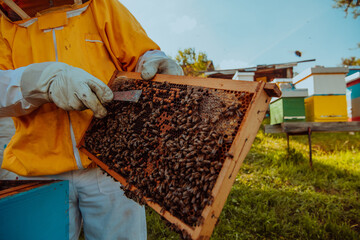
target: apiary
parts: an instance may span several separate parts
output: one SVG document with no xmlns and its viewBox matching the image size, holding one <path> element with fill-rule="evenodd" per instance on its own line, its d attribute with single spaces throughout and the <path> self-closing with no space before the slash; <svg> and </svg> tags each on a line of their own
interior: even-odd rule
<svg viewBox="0 0 360 240">
<path fill-rule="evenodd" d="M 141 204 L 146 204 L 163 216 L 184 239 L 209 239 L 211 235 L 244 158 L 249 150 L 267 110 L 271 96 L 280 96 L 280 91 L 275 84 L 260 82 L 252 82 L 163 75 L 158 75 L 151 81 L 141 80 L 139 73 L 127 73 L 121 72 L 114 75 L 109 85 L 113 91 L 143 90 L 138 102 L 113 101 L 107 104 L 108 115 L 102 119 L 94 119 L 86 132 L 79 147 L 84 152 L 101 168 L 122 184 L 126 195 Z"/>
<path fill-rule="evenodd" d="M 347 88 L 350 93 L 349 105 L 351 106 L 351 116 L 350 121 L 360 121 L 360 72 L 356 72 L 346 77 L 346 82 Z"/>
<path fill-rule="evenodd" d="M 67 181 L 13 180 L 0 180 L 0 229 L 1 235 L 0 239 L 49 239 L 64 240 L 69 239 L 69 218 L 68 211 L 69 207 L 68 202 L 69 186 Z"/>
</svg>

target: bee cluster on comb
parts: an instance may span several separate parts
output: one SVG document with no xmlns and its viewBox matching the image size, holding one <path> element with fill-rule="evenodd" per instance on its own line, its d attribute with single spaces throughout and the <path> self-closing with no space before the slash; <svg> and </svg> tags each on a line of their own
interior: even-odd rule
<svg viewBox="0 0 360 240">
<path fill-rule="evenodd" d="M 134 79 L 115 79 L 111 87 L 113 91 L 142 90 L 142 94 L 138 102 L 113 101 L 105 105 L 109 113 L 104 119 L 94 119 L 84 138 L 85 149 L 125 179 L 128 184 L 123 186 L 126 196 L 143 205 L 146 201 L 160 204 L 162 211 L 167 211 L 191 227 L 200 226 L 203 222 L 202 211 L 207 205 L 211 205 L 214 199 L 212 191 L 224 162 L 226 158 L 233 158 L 229 150 L 238 131 L 253 96 L 251 92 L 225 90 L 164 82 L 146 81 Z"/>
</svg>

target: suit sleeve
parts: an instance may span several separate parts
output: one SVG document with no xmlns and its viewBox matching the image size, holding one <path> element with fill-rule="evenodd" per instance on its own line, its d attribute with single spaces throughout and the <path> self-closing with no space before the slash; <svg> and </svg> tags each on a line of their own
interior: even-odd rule
<svg viewBox="0 0 360 240">
<path fill-rule="evenodd" d="M 27 114 L 35 109 L 35 107 L 25 100 L 22 95 L 20 86 L 21 78 L 22 74 L 26 67 L 24 67 L 13 70 L 13 67 L 11 57 L 11 49 L 9 45 L 0 33 L 0 36 L 0 94 L 0 117 L 14 117 L 23 115 Z"/>
</svg>

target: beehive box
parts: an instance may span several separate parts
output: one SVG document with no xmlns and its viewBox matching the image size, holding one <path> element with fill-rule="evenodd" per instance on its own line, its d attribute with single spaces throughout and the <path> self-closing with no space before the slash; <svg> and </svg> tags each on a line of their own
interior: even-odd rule
<svg viewBox="0 0 360 240">
<path fill-rule="evenodd" d="M 336 95 L 332 96 L 331 95 L 327 96 L 312 96 L 305 99 L 305 103 L 306 121 L 311 122 L 338 122 L 347 121 L 347 108 L 346 95 Z"/>
<path fill-rule="evenodd" d="M 360 72 L 356 72 L 344 78 L 346 79 L 347 88 L 350 93 L 349 105 L 351 106 L 351 116 L 350 121 L 360 121 Z"/>
<path fill-rule="evenodd" d="M 173 225 L 175 230 L 181 233 L 183 238 L 200 239 L 209 239 L 211 235 L 243 160 L 250 148 L 268 107 L 271 96 L 280 96 L 280 91 L 275 84 L 259 82 L 250 82 L 221 79 L 210 79 L 178 76 L 158 75 L 151 81 L 141 80 L 138 73 L 122 73 L 115 74 L 109 85 L 113 91 L 142 89 L 142 96 L 137 103 L 114 101 L 106 105 L 109 114 L 103 119 L 94 119 L 84 136 L 79 148 L 109 174 L 122 184 L 126 195 L 130 198 L 142 204 L 147 204 Z"/>
<path fill-rule="evenodd" d="M 1 234 L 0 239 L 52 239 L 65 240 L 69 239 L 68 190 L 68 181 L 64 181 L 12 180 L 0 180 L 0 230 Z"/>
<path fill-rule="evenodd" d="M 306 117 L 305 116 L 305 112 L 304 97 L 283 97 L 281 98 L 276 100 L 270 104 L 270 123 L 271 125 L 278 124 L 284 122 L 305 121 Z"/>
<path fill-rule="evenodd" d="M 308 68 L 293 78 L 293 82 L 296 86 L 296 88 L 307 88 L 309 96 L 316 95 L 324 95 L 337 94 L 342 95 L 346 94 L 345 76 L 349 69 L 345 67 L 327 67 L 317 66 L 312 68 Z"/>
<path fill-rule="evenodd" d="M 235 80 L 250 81 L 254 81 L 254 77 L 255 73 L 253 72 L 242 72 L 236 71 L 236 73 L 234 75 L 232 79 Z"/>
</svg>

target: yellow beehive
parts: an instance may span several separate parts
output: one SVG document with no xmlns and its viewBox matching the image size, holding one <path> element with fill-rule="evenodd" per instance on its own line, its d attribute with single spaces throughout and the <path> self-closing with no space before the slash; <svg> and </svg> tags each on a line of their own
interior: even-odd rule
<svg viewBox="0 0 360 240">
<path fill-rule="evenodd" d="M 322 95 L 318 96 L 312 96 L 305 99 L 305 104 L 306 120 L 309 122 L 332 122 L 347 121 L 347 110 L 346 95 Z"/>
</svg>

